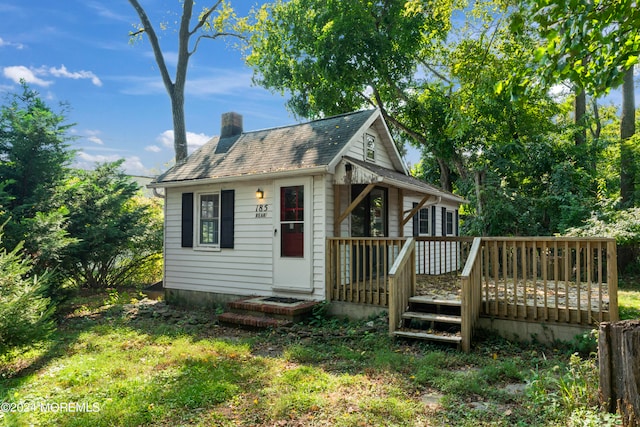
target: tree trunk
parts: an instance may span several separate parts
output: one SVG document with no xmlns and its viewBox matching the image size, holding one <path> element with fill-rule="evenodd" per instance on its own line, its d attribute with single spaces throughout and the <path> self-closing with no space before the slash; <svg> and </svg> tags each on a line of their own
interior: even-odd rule
<svg viewBox="0 0 640 427">
<path fill-rule="evenodd" d="M 484 197 L 483 195 L 484 191 L 483 187 L 485 178 L 485 171 L 475 171 L 474 175 L 475 189 L 476 196 L 477 202 L 477 215 L 478 217 L 482 216 L 484 209 L 484 200 L 483 202 Z"/>
<path fill-rule="evenodd" d="M 451 171 L 447 163 L 443 158 L 437 157 L 437 161 L 439 166 L 440 172 L 440 185 L 443 190 L 450 192 L 452 192 Z"/>
<path fill-rule="evenodd" d="M 634 206 L 635 178 L 634 148 L 630 139 L 635 133 L 635 105 L 633 67 L 625 72 L 622 88 L 622 109 L 620 127 L 620 137 L 621 141 L 620 152 L 620 188 L 621 202 L 623 207 L 629 207 Z"/>
<path fill-rule="evenodd" d="M 600 394 L 601 406 L 610 413 L 620 412 L 624 427 L 640 426 L 640 320 L 628 320 L 614 323 L 605 322 L 600 325 L 598 345 L 599 351 Z"/>
<path fill-rule="evenodd" d="M 186 130 L 184 110 L 184 95 L 183 90 L 178 91 L 174 87 L 174 92 L 170 95 L 172 112 L 174 133 L 174 147 L 176 164 L 183 162 L 187 157 L 188 153 L 187 146 Z"/>
<path fill-rule="evenodd" d="M 574 117 L 576 129 L 574 136 L 576 146 L 577 145 L 582 145 L 586 143 L 586 128 L 585 124 L 586 120 L 586 94 L 583 88 L 576 88 L 576 94 L 574 104 Z"/>
</svg>

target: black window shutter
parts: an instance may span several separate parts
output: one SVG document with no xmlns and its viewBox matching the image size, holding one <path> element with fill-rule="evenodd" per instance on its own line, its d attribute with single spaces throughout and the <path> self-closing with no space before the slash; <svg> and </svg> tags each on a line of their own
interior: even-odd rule
<svg viewBox="0 0 640 427">
<path fill-rule="evenodd" d="M 447 235 L 446 230 L 447 232 L 446 225 L 446 219 L 447 221 L 446 214 L 446 209 L 447 208 L 443 207 L 441 209 L 442 219 L 441 217 L 442 223 L 442 236 L 446 236 Z"/>
<path fill-rule="evenodd" d="M 181 247 L 193 247 L 193 230 L 194 216 L 193 193 L 182 193 L 182 208 L 181 231 Z"/>
<path fill-rule="evenodd" d="M 436 206 L 432 206 L 431 219 L 431 236 L 435 236 L 436 226 Z"/>
<path fill-rule="evenodd" d="M 234 200 L 235 190 L 223 190 L 221 193 L 221 229 L 220 248 L 234 248 Z"/>
<path fill-rule="evenodd" d="M 454 223 L 455 230 L 455 235 L 458 236 L 459 236 L 459 212 L 456 208 L 455 212 L 455 216 L 454 218 L 455 224 Z"/>
<path fill-rule="evenodd" d="M 414 237 L 419 235 L 419 211 L 417 211 L 412 220 L 413 222 L 413 235 Z M 415 208 L 418 204 L 419 203 L 413 203 L 413 208 Z"/>
</svg>

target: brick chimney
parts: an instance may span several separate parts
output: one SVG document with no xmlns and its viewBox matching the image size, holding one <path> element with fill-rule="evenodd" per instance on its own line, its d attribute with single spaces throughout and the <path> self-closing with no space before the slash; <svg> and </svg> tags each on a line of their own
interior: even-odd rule
<svg viewBox="0 0 640 427">
<path fill-rule="evenodd" d="M 221 119 L 221 129 L 220 138 L 224 138 L 236 136 L 240 135 L 243 131 L 243 122 L 242 115 L 235 112 L 228 112 L 222 114 Z"/>
</svg>

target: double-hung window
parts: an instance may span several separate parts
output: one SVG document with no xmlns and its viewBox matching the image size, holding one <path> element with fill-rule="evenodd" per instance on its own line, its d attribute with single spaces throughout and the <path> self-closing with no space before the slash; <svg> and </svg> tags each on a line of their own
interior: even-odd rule
<svg viewBox="0 0 640 427">
<path fill-rule="evenodd" d="M 217 192 L 212 194 L 198 194 L 198 246 L 209 247 L 219 247 L 220 243 L 220 196 Z"/>
<path fill-rule="evenodd" d="M 450 236 L 454 234 L 454 212 L 452 211 L 447 210 L 446 213 L 446 236 Z"/>
<path fill-rule="evenodd" d="M 221 190 L 217 191 L 198 193 L 187 192 L 182 193 L 181 226 L 181 247 L 186 248 L 218 249 L 225 248 L 234 248 L 234 230 L 235 190 Z"/>
<path fill-rule="evenodd" d="M 420 236 L 425 235 L 423 236 L 429 235 L 429 209 L 427 208 L 422 208 L 419 210 L 418 223 L 418 232 Z"/>
</svg>

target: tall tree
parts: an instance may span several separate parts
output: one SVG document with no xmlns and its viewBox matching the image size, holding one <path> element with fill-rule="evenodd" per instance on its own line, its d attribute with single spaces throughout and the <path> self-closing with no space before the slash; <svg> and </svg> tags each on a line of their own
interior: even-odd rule
<svg viewBox="0 0 640 427">
<path fill-rule="evenodd" d="M 423 128 L 413 126 L 398 113 L 396 106 L 419 106 L 416 77 L 418 72 L 433 69 L 430 64 L 448 35 L 454 2 L 388 0 L 377 2 L 362 0 L 345 1 L 333 0 L 293 0 L 285 2 L 279 0 L 258 10 L 246 62 L 254 69 L 256 82 L 269 89 L 292 94 L 287 106 L 298 116 L 311 117 L 336 114 L 371 106 L 379 107 L 393 130 L 420 145 L 428 147 L 440 165 L 440 185 L 451 191 L 450 166 L 453 151 L 437 144 Z"/>
<path fill-rule="evenodd" d="M 7 104 L 0 107 L 0 215 L 2 223 L 6 222 L 3 238 L 8 247 L 23 246 L 35 261 L 35 273 L 41 273 L 55 260 L 61 255 L 61 251 L 69 242 L 64 231 L 64 213 L 52 206 L 51 199 L 68 174 L 70 163 L 75 153 L 69 149 L 69 142 L 72 138 L 68 133 L 73 124 L 66 123 L 65 110 L 57 113 L 43 101 L 38 94 L 23 83 L 21 93 L 11 94 Z"/>
<path fill-rule="evenodd" d="M 173 119 L 175 160 L 178 163 L 184 161 L 188 154 L 184 108 L 188 66 L 189 60 L 197 51 L 200 41 L 204 39 L 215 39 L 226 36 L 242 38 L 242 35 L 231 28 L 231 23 L 235 19 L 235 15 L 229 4 L 221 0 L 216 1 L 208 7 L 204 7 L 197 17 L 193 16 L 194 0 L 182 0 L 182 12 L 178 32 L 178 50 L 177 61 L 174 78 L 172 79 L 155 29 L 147 13 L 138 0 L 128 0 L 140 18 L 140 27 L 129 35 L 133 38 L 146 34 L 153 51 L 163 83 L 170 99 Z"/>
<path fill-rule="evenodd" d="M 23 83 L 21 93 L 12 94 L 8 103 L 0 108 L 0 181 L 5 183 L 4 190 L 11 199 L 5 208 L 19 219 L 33 217 L 36 211 L 43 208 L 43 202 L 49 201 L 50 193 L 64 178 L 74 154 L 69 148 L 68 142 L 72 139 L 68 136 L 68 131 L 74 125 L 66 123 L 65 111 L 55 112 L 40 98 L 39 94 Z M 18 241 L 10 243 L 15 246 Z"/>
<path fill-rule="evenodd" d="M 635 165 L 636 161 L 635 156 L 636 150 L 633 145 L 638 142 L 632 138 L 636 134 L 635 121 L 635 94 L 634 79 L 633 75 L 635 67 L 631 66 L 625 73 L 622 88 L 622 110 L 620 122 L 620 136 L 621 140 L 620 151 L 620 190 L 621 202 L 624 207 L 633 206 L 636 201 L 634 199 L 635 189 L 636 169 Z"/>
<path fill-rule="evenodd" d="M 627 150 L 630 136 L 636 131 L 632 127 L 635 122 L 635 106 L 633 96 L 633 66 L 638 62 L 640 55 L 640 8 L 636 0 L 622 0 L 618 1 L 602 0 L 578 2 L 571 0 L 530 0 L 524 3 L 528 8 L 527 15 L 534 19 L 545 42 L 536 53 L 536 59 L 542 66 L 542 75 L 549 84 L 568 79 L 577 84 L 596 97 L 607 92 L 611 88 L 623 85 L 623 114 L 625 118 L 620 134 L 621 152 L 625 153 L 620 172 L 621 182 L 621 196 L 624 204 L 633 204 L 632 170 L 630 166 L 634 164 L 633 150 Z"/>
</svg>

